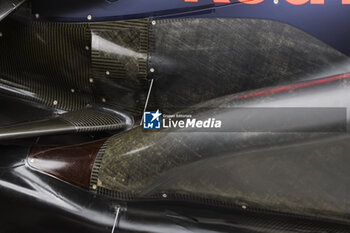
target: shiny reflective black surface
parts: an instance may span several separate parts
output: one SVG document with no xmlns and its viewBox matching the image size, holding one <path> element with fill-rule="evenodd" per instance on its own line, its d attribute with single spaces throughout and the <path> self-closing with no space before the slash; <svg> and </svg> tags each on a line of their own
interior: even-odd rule
<svg viewBox="0 0 350 233">
<path fill-rule="evenodd" d="M 32 168 L 37 170 L 54 176 L 83 188 L 88 189 L 90 182 L 91 171 L 97 154 L 105 140 L 100 140 L 92 143 L 70 146 L 32 147 L 27 159 L 27 164 Z"/>
<path fill-rule="evenodd" d="M 0 3 L 0 21 L 10 14 L 10 13 L 16 9 L 27 0 L 2 0 Z"/>
<path fill-rule="evenodd" d="M 236 232 L 240 233 L 253 232 L 319 232 L 348 232 L 350 229 L 349 225 L 317 219 L 310 219 L 299 216 L 286 215 L 258 210 L 238 208 L 234 209 L 212 208 L 205 206 L 188 203 L 174 202 L 133 202 L 125 203 L 114 200 L 98 197 L 88 192 L 48 176 L 29 169 L 24 164 L 10 169 L 0 168 L 0 203 L 2 208 L 1 225 L 3 232 L 19 232 L 42 233 L 46 232 L 63 233 L 85 232 L 98 233 L 111 232 L 115 221 L 115 232 L 172 232 L 176 233 L 185 232 Z M 119 208 L 119 213 L 116 220 L 116 213 Z"/>
<path fill-rule="evenodd" d="M 85 191 L 49 177 L 30 170 L 25 166 L 19 166 L 12 169 L 1 169 L 0 186 L 0 201 L 3 211 L 1 225 L 3 232 L 78 232 L 82 231 L 87 232 L 111 232 L 111 226 L 114 220 L 113 209 L 110 205 L 90 195 Z"/>
<path fill-rule="evenodd" d="M 347 185 L 350 179 L 350 174 L 347 168 L 349 162 L 349 134 L 346 128 L 350 123 L 348 113 L 350 104 L 350 74 L 345 74 L 301 82 L 222 97 L 200 104 L 180 113 L 185 114 L 192 114 L 193 118 L 202 119 L 214 118 L 222 121 L 223 131 L 204 131 L 186 128 L 154 130 L 148 131 L 139 127 L 123 134 L 112 137 L 106 143 L 106 147 L 98 173 L 97 185 L 99 194 L 125 200 L 161 199 L 165 200 L 190 201 L 221 206 L 239 206 L 244 205 L 248 208 L 260 208 L 288 213 L 336 219 L 348 222 L 349 203 Z M 301 118 L 292 112 L 314 108 L 340 108 L 345 111 L 331 111 L 331 115 L 314 113 L 311 119 Z M 237 132 L 237 126 L 237 125 L 262 125 L 259 131 L 249 128 Z M 328 126 L 342 125 L 344 131 L 333 131 L 331 127 L 326 130 Z M 278 123 L 277 119 L 283 117 L 287 118 L 286 122 Z M 279 112 L 272 109 L 280 109 L 280 115 L 274 116 Z M 344 115 L 338 119 L 338 114 Z M 286 108 L 287 115 L 283 113 Z"/>
<path fill-rule="evenodd" d="M 28 154 L 30 149 L 29 147 L 16 145 L 17 146 L 0 146 L 1 155 L 0 164 L 0 169 L 6 169 L 24 165 Z"/>
<path fill-rule="evenodd" d="M 113 232 L 279 232 L 350 232 L 349 203 L 349 147 L 350 67 L 348 57 L 304 32 L 286 24 L 274 21 L 242 18 L 222 19 L 190 18 L 174 19 L 139 19 L 92 23 L 59 23 L 42 21 L 39 13 L 32 12 L 29 3 L 0 22 L 0 87 L 2 111 L 0 115 L 0 137 L 8 141 L 1 141 L 0 152 L 0 232 L 12 233 L 25 232 Z M 223 121 L 223 129 L 218 131 L 185 129 L 147 131 L 137 127 L 149 92 L 150 96 L 147 110 L 160 109 L 163 113 L 172 114 L 179 111 L 203 119 L 210 117 Z M 5 0 L 0 3 L 0 20 L 22 2 Z M 11 138 L 28 137 L 28 140 L 7 140 Z"/>
<path fill-rule="evenodd" d="M 149 109 L 161 109 L 165 112 L 171 113 L 211 99 L 240 92 L 289 83 L 296 82 L 310 78 L 314 79 L 349 72 L 348 57 L 324 43 L 296 28 L 278 21 L 244 18 L 173 18 L 156 20 L 155 25 L 150 25 L 150 45 L 149 68 L 154 68 L 155 73 L 149 72 L 148 78 L 155 78 Z"/>
</svg>

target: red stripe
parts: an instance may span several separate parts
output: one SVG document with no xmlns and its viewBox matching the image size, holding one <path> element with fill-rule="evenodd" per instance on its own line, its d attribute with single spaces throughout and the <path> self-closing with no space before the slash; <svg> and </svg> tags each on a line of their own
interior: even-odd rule
<svg viewBox="0 0 350 233">
<path fill-rule="evenodd" d="M 236 97 L 235 98 L 235 99 L 239 99 L 255 97 L 274 94 L 291 90 L 307 87 L 313 86 L 326 83 L 333 82 L 339 80 L 350 78 L 350 73 L 346 73 L 348 74 L 344 74 L 326 78 L 312 81 L 303 83 L 290 85 L 273 88 L 265 90 L 263 90 L 251 93 L 240 95 Z"/>
</svg>

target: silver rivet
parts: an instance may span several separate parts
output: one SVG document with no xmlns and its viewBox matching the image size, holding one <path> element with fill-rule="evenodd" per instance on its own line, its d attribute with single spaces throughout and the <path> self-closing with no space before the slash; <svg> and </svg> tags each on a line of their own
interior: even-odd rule
<svg viewBox="0 0 350 233">
<path fill-rule="evenodd" d="M 37 13 L 35 15 L 36 20 L 37 19 L 41 16 Z"/>
<path fill-rule="evenodd" d="M 2 31 L 1 33 L 0 31 L 0 37 L 4 36 L 3 35 Z"/>
<path fill-rule="evenodd" d="M 92 15 L 89 14 L 87 17 L 88 20 L 92 20 Z"/>
<path fill-rule="evenodd" d="M 152 25 L 156 25 L 156 21 L 154 20 L 150 23 L 152 23 Z"/>
<path fill-rule="evenodd" d="M 35 159 L 33 158 L 29 161 L 32 163 L 36 162 L 35 161 Z"/>
<path fill-rule="evenodd" d="M 105 100 L 107 99 L 103 98 L 100 100 L 104 103 L 107 101 Z"/>
<path fill-rule="evenodd" d="M 90 50 L 89 46 L 85 46 L 86 51 L 87 50 Z"/>
<path fill-rule="evenodd" d="M 110 75 L 110 72 L 108 71 L 106 71 L 106 75 Z"/>
<path fill-rule="evenodd" d="M 274 4 L 276 4 L 276 6 L 279 2 L 279 0 L 274 0 Z"/>
<path fill-rule="evenodd" d="M 153 73 L 155 72 L 155 69 L 154 68 L 150 68 L 150 72 Z"/>
<path fill-rule="evenodd" d="M 246 205 L 242 205 L 242 209 L 247 209 L 247 206 Z"/>
<path fill-rule="evenodd" d="M 94 79 L 93 78 L 89 78 L 89 82 L 92 83 L 94 82 Z"/>
<path fill-rule="evenodd" d="M 71 91 L 73 94 L 75 91 L 75 89 L 72 88 Z"/>
<path fill-rule="evenodd" d="M 96 190 L 97 188 L 98 187 L 94 184 L 92 187 L 92 189 Z"/>
<path fill-rule="evenodd" d="M 163 198 L 167 198 L 167 194 L 165 193 L 163 193 L 162 196 Z"/>
<path fill-rule="evenodd" d="M 57 105 L 58 103 L 57 99 L 56 101 L 55 99 L 53 102 L 53 105 Z"/>
</svg>

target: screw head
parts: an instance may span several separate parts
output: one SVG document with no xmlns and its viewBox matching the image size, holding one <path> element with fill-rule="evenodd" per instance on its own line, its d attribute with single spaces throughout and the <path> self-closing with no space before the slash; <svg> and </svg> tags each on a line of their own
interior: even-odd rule
<svg viewBox="0 0 350 233">
<path fill-rule="evenodd" d="M 96 190 L 97 188 L 98 187 L 94 184 L 92 187 L 92 189 Z"/>
<path fill-rule="evenodd" d="M 163 193 L 162 196 L 163 198 L 167 198 L 167 194 L 165 193 Z"/>
<path fill-rule="evenodd" d="M 90 13 L 87 17 L 87 18 L 89 21 L 92 20 L 92 15 Z"/>
<path fill-rule="evenodd" d="M 153 19 L 151 23 L 153 26 L 156 25 L 156 21 L 154 20 Z"/>
<path fill-rule="evenodd" d="M 75 91 L 75 89 L 72 88 L 71 91 L 73 94 Z"/>
<path fill-rule="evenodd" d="M 110 75 L 110 73 L 107 69 L 106 74 L 106 75 Z"/>
<path fill-rule="evenodd" d="M 93 78 L 89 78 L 89 82 L 92 83 L 94 82 L 94 79 Z"/>
<path fill-rule="evenodd" d="M 57 99 L 56 101 L 55 99 L 53 102 L 53 106 L 54 104 L 56 106 L 58 103 Z"/>
<path fill-rule="evenodd" d="M 150 72 L 153 73 L 155 72 L 155 69 L 154 68 L 150 68 Z"/>
</svg>

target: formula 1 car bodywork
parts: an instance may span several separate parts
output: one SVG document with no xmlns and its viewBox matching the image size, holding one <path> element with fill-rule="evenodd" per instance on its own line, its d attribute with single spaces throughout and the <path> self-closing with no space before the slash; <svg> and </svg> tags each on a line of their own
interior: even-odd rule
<svg viewBox="0 0 350 233">
<path fill-rule="evenodd" d="M 242 1 L 124 0 L 111 1 L 103 0 L 80 1 L 57 0 L 36 0 L 28 1 L 2 0 L 0 4 L 0 100 L 4 109 L 0 115 L 0 201 L 2 209 L 0 232 L 237 232 L 350 232 L 350 194 L 348 186 L 350 179 L 349 113 L 350 101 L 350 48 L 349 5 L 336 1 L 314 4 L 293 5 L 288 1 L 261 1 L 258 5 Z M 145 112 L 160 109 L 163 114 L 162 129 L 144 130 Z M 178 122 L 165 115 L 192 116 Z"/>
</svg>

